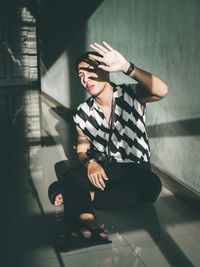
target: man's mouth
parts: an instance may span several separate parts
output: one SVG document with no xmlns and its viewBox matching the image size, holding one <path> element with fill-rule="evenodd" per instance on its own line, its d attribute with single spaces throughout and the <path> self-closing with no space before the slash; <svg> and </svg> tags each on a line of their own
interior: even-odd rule
<svg viewBox="0 0 200 267">
<path fill-rule="evenodd" d="M 91 84 L 87 84 L 86 87 L 88 91 L 92 90 L 94 87 L 95 86 Z"/>
</svg>

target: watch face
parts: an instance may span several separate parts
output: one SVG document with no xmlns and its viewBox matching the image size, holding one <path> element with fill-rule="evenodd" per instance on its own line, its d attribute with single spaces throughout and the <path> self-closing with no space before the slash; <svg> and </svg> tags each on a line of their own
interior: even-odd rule
<svg viewBox="0 0 200 267">
<path fill-rule="evenodd" d="M 126 73 L 128 76 L 133 70 L 134 72 L 135 67 L 133 63 L 131 62 L 130 61 L 130 65 L 127 72 Z"/>
</svg>

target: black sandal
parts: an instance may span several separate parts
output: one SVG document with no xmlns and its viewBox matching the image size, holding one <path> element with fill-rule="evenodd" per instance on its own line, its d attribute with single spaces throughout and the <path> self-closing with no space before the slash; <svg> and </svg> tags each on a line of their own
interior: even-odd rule
<svg viewBox="0 0 200 267">
<path fill-rule="evenodd" d="M 79 225 L 78 225 L 75 230 L 74 228 L 70 234 L 69 233 L 55 241 L 54 245 L 57 251 L 64 252 L 80 249 L 93 246 L 112 243 L 112 241 L 108 239 L 108 237 L 104 238 L 100 235 L 105 233 L 106 236 L 107 234 L 106 230 L 103 229 L 102 226 L 98 225 L 96 221 L 94 220 L 79 220 Z M 87 230 L 92 234 L 89 238 L 84 235 L 82 231 Z"/>
<path fill-rule="evenodd" d="M 107 237 L 108 232 L 99 224 L 94 220 L 81 220 L 80 218 L 79 223 L 79 228 L 78 232 L 86 241 L 90 241 L 95 242 L 96 240 L 96 242 L 104 244 L 111 243 L 112 241 L 108 239 L 108 235 Z M 87 232 L 87 230 L 91 233 L 91 237 L 88 238 L 84 236 L 83 231 L 82 233 L 81 229 L 86 230 Z M 105 234 L 105 238 L 101 235 L 101 234 Z"/>
</svg>

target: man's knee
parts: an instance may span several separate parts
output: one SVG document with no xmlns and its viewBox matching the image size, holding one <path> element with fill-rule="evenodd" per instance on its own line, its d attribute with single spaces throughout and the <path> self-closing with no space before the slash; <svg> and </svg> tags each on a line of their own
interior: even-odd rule
<svg viewBox="0 0 200 267">
<path fill-rule="evenodd" d="M 162 184 L 160 179 L 156 174 L 152 172 L 151 176 L 150 183 L 148 186 L 149 190 L 151 191 L 149 195 L 149 199 L 152 203 L 156 201 L 156 200 L 159 196 L 162 189 Z"/>
<path fill-rule="evenodd" d="M 75 179 L 73 178 L 78 179 L 82 179 L 83 176 L 85 176 L 85 172 L 84 168 L 82 168 L 81 164 L 80 166 L 76 166 L 71 168 L 64 171 L 63 176 L 64 181 L 69 182 L 73 181 Z"/>
</svg>

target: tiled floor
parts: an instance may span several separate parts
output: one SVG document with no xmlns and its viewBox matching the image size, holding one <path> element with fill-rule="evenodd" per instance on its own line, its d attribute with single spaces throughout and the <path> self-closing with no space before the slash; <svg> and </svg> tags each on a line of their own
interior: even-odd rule
<svg viewBox="0 0 200 267">
<path fill-rule="evenodd" d="M 54 145 L 43 147 L 39 145 L 34 145 L 24 150 L 24 146 L 19 146 L 13 150 L 10 145 L 11 160 L 9 165 L 3 164 L 1 174 L 2 174 L 1 185 L 1 242 L 0 244 L 1 262 L 2 267 L 114 267 L 145 267 L 200 267 L 200 255 L 199 251 L 200 239 L 200 215 L 188 205 L 163 188 L 162 194 L 154 205 L 148 204 L 125 209 L 111 210 L 98 210 L 97 215 L 100 221 L 104 222 L 105 226 L 110 231 L 111 244 L 84 248 L 68 252 L 60 252 L 55 249 L 55 242 L 62 233 L 62 223 L 60 220 L 62 212 L 62 207 L 55 208 L 48 202 L 47 192 L 48 186 L 53 179 L 54 169 L 54 162 L 59 161 L 58 146 Z"/>
</svg>

